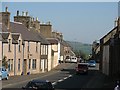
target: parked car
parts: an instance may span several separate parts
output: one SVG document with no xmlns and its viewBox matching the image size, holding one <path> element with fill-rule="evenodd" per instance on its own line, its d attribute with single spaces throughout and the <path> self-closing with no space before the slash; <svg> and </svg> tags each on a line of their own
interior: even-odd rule
<svg viewBox="0 0 120 90">
<path fill-rule="evenodd" d="M 69 63 L 70 61 L 70 56 L 66 56 L 65 63 Z"/>
<path fill-rule="evenodd" d="M 77 57 L 74 57 L 74 56 L 70 58 L 70 61 L 73 63 L 77 63 Z"/>
<path fill-rule="evenodd" d="M 88 64 L 86 63 L 78 63 L 76 69 L 76 74 L 82 74 L 80 73 L 84 74 L 88 74 Z"/>
<path fill-rule="evenodd" d="M 8 80 L 9 75 L 7 70 L 3 67 L 0 67 L 0 80 L 4 79 Z"/>
<path fill-rule="evenodd" d="M 94 60 L 90 60 L 89 62 L 88 60 L 88 65 L 91 67 L 96 67 L 96 61 Z"/>
<path fill-rule="evenodd" d="M 30 89 L 35 90 L 54 90 L 54 88 L 52 84 L 52 83 L 47 80 L 43 80 L 35 79 L 33 80 L 28 82 L 26 86 L 24 87 L 22 87 L 22 89 L 27 90 L 32 90 Z"/>
</svg>

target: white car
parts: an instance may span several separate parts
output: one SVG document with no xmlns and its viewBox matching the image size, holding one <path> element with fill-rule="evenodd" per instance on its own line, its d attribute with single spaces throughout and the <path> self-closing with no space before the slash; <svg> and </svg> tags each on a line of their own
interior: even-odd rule
<svg viewBox="0 0 120 90">
<path fill-rule="evenodd" d="M 76 63 L 77 63 L 77 57 L 71 57 L 71 62 Z"/>
<path fill-rule="evenodd" d="M 0 67 L 0 80 L 5 79 L 7 80 L 9 76 L 8 72 L 7 71 L 4 67 Z"/>
</svg>

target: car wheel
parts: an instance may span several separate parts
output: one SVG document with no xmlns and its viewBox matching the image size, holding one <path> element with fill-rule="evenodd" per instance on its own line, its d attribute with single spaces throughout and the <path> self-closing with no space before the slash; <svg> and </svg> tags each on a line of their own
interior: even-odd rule
<svg viewBox="0 0 120 90">
<path fill-rule="evenodd" d="M 6 77 L 6 80 L 8 80 L 8 77 Z"/>
</svg>

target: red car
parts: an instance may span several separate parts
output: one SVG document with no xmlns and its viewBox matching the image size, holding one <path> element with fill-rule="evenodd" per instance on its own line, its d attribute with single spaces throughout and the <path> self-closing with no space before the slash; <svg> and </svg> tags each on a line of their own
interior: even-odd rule
<svg viewBox="0 0 120 90">
<path fill-rule="evenodd" d="M 84 74 L 88 74 L 88 64 L 84 63 L 78 63 L 76 69 L 76 74 L 82 74 L 80 73 Z"/>
</svg>

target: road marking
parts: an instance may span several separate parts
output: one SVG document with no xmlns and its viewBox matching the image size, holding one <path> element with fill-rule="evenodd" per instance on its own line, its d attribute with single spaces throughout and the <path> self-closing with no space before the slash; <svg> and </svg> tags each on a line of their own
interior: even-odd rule
<svg viewBox="0 0 120 90">
<path fill-rule="evenodd" d="M 57 81 L 60 82 L 64 81 L 65 80 L 61 79 L 59 80 Z"/>
<path fill-rule="evenodd" d="M 37 77 L 31 79 L 19 82 L 15 83 L 9 84 L 2 86 L 4 88 L 14 85 L 16 85 L 30 81 L 34 79 L 37 79 L 45 77 L 56 73 L 61 72 L 59 71 L 52 73 L 44 75 L 44 76 L 39 77 L 35 78 Z"/>
<path fill-rule="evenodd" d="M 62 79 L 58 80 L 58 82 L 61 82 L 73 76 L 71 75 L 69 75 L 69 76 Z"/>
<path fill-rule="evenodd" d="M 52 85 L 56 85 L 57 83 L 58 82 L 53 82 Z"/>
<path fill-rule="evenodd" d="M 68 79 L 68 77 L 65 77 L 64 80 Z"/>
<path fill-rule="evenodd" d="M 15 83 L 9 84 L 2 86 L 4 88 L 14 85 L 15 85 L 27 82 L 33 79 L 36 79 L 45 77 L 56 73 L 60 72 L 62 71 L 55 71 L 57 72 L 47 74 L 43 76 L 39 77 L 36 78 L 36 77 L 29 80 L 27 80 Z M 60 82 L 64 80 L 70 78 L 68 77 L 72 77 L 72 75 L 68 75 L 70 76 L 63 78 L 65 79 L 57 80 Z M 67 67 L 67 68 L 72 66 L 74 64 L 72 64 Z M 55 83 L 56 85 L 57 82 L 52 83 L 54 84 Z"/>
<path fill-rule="evenodd" d="M 71 75 L 68 76 L 69 78 L 73 76 Z"/>
</svg>

